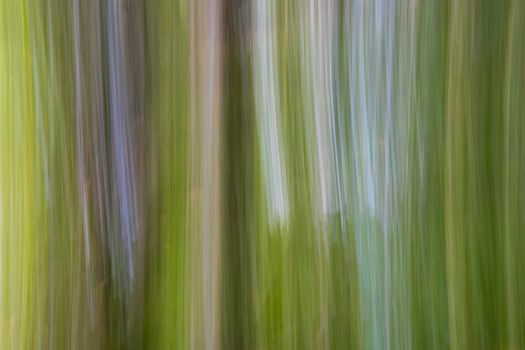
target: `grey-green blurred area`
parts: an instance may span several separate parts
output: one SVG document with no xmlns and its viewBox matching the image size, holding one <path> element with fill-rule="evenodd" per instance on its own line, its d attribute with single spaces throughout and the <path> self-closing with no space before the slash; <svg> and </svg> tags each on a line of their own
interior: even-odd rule
<svg viewBox="0 0 525 350">
<path fill-rule="evenodd" d="M 204 349 L 429 349 L 516 350 L 525 348 L 525 0 L 0 0 L 0 349 Z"/>
</svg>

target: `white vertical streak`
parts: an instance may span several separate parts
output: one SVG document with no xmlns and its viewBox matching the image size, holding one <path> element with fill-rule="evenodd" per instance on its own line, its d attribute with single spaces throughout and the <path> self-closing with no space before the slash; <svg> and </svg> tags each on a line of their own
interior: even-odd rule
<svg viewBox="0 0 525 350">
<path fill-rule="evenodd" d="M 269 208 L 270 223 L 284 223 L 288 216 L 288 194 L 286 182 L 286 174 L 279 108 L 278 68 L 275 62 L 276 58 L 275 47 L 277 40 L 275 36 L 275 28 L 276 22 L 274 6 L 272 0 L 261 0 L 255 2 L 254 11 L 255 44 L 254 51 L 255 62 L 253 70 L 256 116 L 259 135 L 263 174 L 267 199 L 267 204 Z"/>
<path fill-rule="evenodd" d="M 334 1 L 330 0 L 324 1 L 310 0 L 310 67 L 307 67 L 312 76 L 311 87 L 313 97 L 315 128 L 316 126 L 317 170 L 320 191 L 321 215 L 325 216 L 334 212 L 337 208 L 336 197 L 336 178 L 335 159 L 336 151 L 334 135 L 332 131 L 335 124 L 333 81 L 333 45 L 334 35 L 333 31 L 334 15 Z"/>
</svg>

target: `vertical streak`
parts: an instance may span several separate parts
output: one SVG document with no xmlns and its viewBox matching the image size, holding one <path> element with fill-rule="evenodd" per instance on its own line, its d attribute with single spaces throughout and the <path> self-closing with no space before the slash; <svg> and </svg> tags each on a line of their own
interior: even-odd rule
<svg viewBox="0 0 525 350">
<path fill-rule="evenodd" d="M 194 289 L 192 305 L 192 348 L 213 349 L 219 347 L 220 323 L 219 306 L 220 294 L 220 245 L 222 218 L 221 198 L 222 126 L 222 102 L 220 93 L 221 79 L 221 45 L 222 41 L 221 20 L 221 3 L 217 0 L 209 0 L 203 3 L 192 3 L 190 19 L 191 23 L 190 36 L 192 42 L 191 55 L 191 79 L 193 83 L 191 94 L 192 147 L 191 151 L 192 175 L 198 195 L 192 208 L 191 230 L 195 256 L 192 275 Z"/>
<path fill-rule="evenodd" d="M 256 115 L 258 134 L 262 164 L 263 178 L 265 186 L 270 222 L 278 224 L 284 224 L 288 216 L 288 193 L 286 181 L 286 162 L 284 153 L 280 120 L 281 114 L 279 107 L 280 103 L 280 97 L 276 47 L 276 24 L 275 3 L 271 0 L 255 1 L 253 8 L 254 32 L 254 53 L 255 61 L 253 65 L 253 75 Z"/>
</svg>

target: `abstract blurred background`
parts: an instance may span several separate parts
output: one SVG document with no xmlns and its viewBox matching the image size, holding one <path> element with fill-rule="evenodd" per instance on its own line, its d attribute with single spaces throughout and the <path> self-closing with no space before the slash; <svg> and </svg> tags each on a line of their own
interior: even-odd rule
<svg viewBox="0 0 525 350">
<path fill-rule="evenodd" d="M 525 349 L 525 0 L 0 0 L 0 349 Z"/>
</svg>

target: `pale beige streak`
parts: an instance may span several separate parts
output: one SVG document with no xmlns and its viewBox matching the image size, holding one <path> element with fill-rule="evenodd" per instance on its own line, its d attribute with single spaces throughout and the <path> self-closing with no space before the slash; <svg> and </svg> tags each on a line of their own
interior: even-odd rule
<svg viewBox="0 0 525 350">
<path fill-rule="evenodd" d="M 221 211 L 221 162 L 222 158 L 221 145 L 222 128 L 221 73 L 221 45 L 222 41 L 221 24 L 221 8 L 219 0 L 208 0 L 200 2 L 191 2 L 190 15 L 190 85 L 190 110 L 191 126 L 190 155 L 191 189 L 190 208 L 191 282 L 192 287 L 191 298 L 191 349 L 219 349 L 220 333 L 219 313 L 220 291 L 220 267 Z"/>
</svg>

